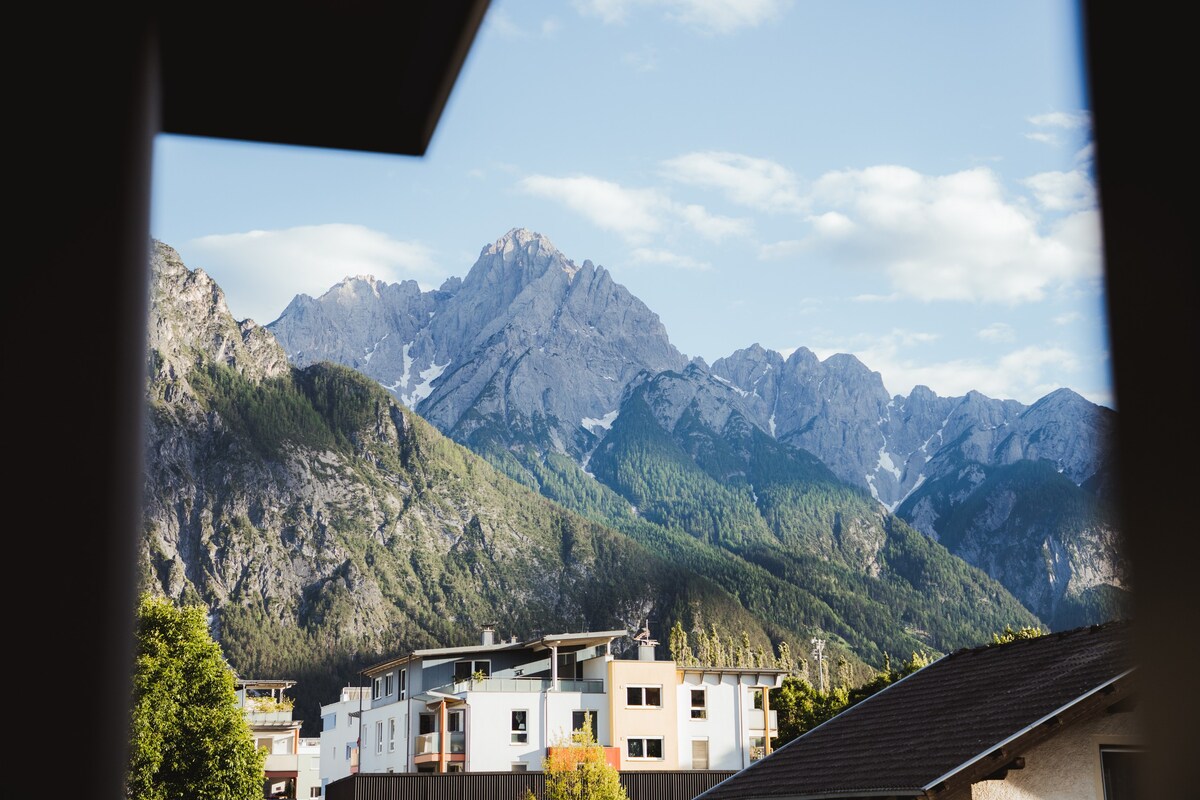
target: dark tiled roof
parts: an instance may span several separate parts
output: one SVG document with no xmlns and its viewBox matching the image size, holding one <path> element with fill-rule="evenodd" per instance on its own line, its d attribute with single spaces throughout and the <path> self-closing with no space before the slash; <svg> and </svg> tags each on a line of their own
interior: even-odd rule
<svg viewBox="0 0 1200 800">
<path fill-rule="evenodd" d="M 704 800 L 786 797 L 845 797 L 893 794 L 915 796 L 980 756 L 989 755 L 998 745 L 1112 681 L 1134 667 L 1128 622 L 1116 622 L 997 645 L 958 651 L 939 660 L 861 702 L 786 745 L 700 796 Z"/>
</svg>

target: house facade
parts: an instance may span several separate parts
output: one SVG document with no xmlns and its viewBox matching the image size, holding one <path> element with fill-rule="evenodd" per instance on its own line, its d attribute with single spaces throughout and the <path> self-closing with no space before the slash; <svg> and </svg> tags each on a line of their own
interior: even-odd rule
<svg viewBox="0 0 1200 800">
<path fill-rule="evenodd" d="M 499 640 L 489 628 L 476 646 L 419 650 L 364 669 L 365 683 L 361 714 L 357 714 L 359 742 L 359 771 L 366 773 L 427 773 L 540 770 L 548 748 L 569 743 L 572 732 L 589 725 L 611 764 L 623 771 L 722 770 L 741 768 L 763 754 L 761 740 L 778 733 L 773 716 L 762 705 L 770 688 L 781 685 L 784 670 L 680 668 L 674 661 L 654 659 L 654 642 L 641 642 L 635 658 L 615 658 L 611 642 L 630 634 L 626 630 L 541 635 L 528 641 Z M 321 750 L 331 767 L 321 775 L 326 783 L 349 774 L 337 757 L 348 753 L 344 716 L 328 705 Z"/>
<path fill-rule="evenodd" d="M 320 752 L 321 740 L 317 738 L 300 737 L 302 720 L 293 719 L 291 701 L 284 696 L 285 691 L 295 685 L 295 681 L 289 680 L 246 679 L 235 678 L 235 688 L 237 699 L 258 748 L 266 751 L 263 784 L 263 796 L 270 798 L 316 798 L 322 795 Z"/>
<path fill-rule="evenodd" d="M 366 687 L 348 686 L 342 689 L 338 700 L 321 706 L 322 731 L 319 739 L 320 747 L 319 771 L 322 789 L 329 783 L 357 772 L 359 764 L 359 717 L 369 691 Z"/>
</svg>

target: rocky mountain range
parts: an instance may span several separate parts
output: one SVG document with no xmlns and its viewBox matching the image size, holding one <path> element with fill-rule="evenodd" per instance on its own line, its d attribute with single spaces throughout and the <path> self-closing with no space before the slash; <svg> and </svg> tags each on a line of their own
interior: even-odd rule
<svg viewBox="0 0 1200 800">
<path fill-rule="evenodd" d="M 820 359 L 803 346 L 786 357 L 755 344 L 709 364 L 678 352 L 655 314 L 590 260 L 577 265 L 541 234 L 514 228 L 482 251 L 464 279 L 451 279 L 435 291 L 423 291 L 413 282 L 387 285 L 368 276 L 348 278 L 317 299 L 300 294 L 268 328 L 297 367 L 333 360 L 368 375 L 448 436 L 492 460 L 511 476 L 584 513 L 590 513 L 577 488 L 581 471 L 635 506 L 633 493 L 612 472 L 601 474 L 593 466 L 631 402 L 647 403 L 661 430 L 674 437 L 683 426 L 715 443 L 734 425 L 782 445 L 802 459 L 813 456 L 838 479 L 870 494 L 885 519 L 898 518 L 1003 583 L 1048 627 L 1060 628 L 1118 617 L 1128 609 L 1127 569 L 1113 512 L 1109 506 L 1110 436 L 1116 413 L 1063 388 L 1029 406 L 972 392 L 962 397 L 942 397 L 919 385 L 906 396 L 888 396 L 880 376 L 849 354 Z"/>
<path fill-rule="evenodd" d="M 575 442 L 596 442 L 579 457 L 555 449 L 551 423 L 477 440 L 487 458 L 447 437 L 371 377 L 326 359 L 299 367 L 267 328 L 231 318 L 221 290 L 203 271 L 187 268 L 172 247 L 154 243 L 147 348 L 144 526 L 139 559 L 142 589 L 206 607 L 227 660 L 242 675 L 285 675 L 298 680 L 298 715 L 316 725 L 320 708 L 366 664 L 411 648 L 476 642 L 480 627 L 492 625 L 503 635 L 527 636 L 538 630 L 636 629 L 648 619 L 662 638 L 677 620 L 689 631 L 719 632 L 733 653 L 743 641 L 746 658 L 763 658 L 783 642 L 798 644 L 820 635 L 841 680 L 866 681 L 890 654 L 938 653 L 986 640 L 993 631 L 1039 622 L 1003 586 L 886 510 L 867 491 L 842 481 L 814 455 L 775 440 L 719 399 L 735 392 L 696 361 L 655 372 L 641 367 L 620 391 L 616 414 Z M 544 421 L 555 404 L 545 394 L 539 411 L 504 411 Z M 617 289 L 608 290 L 630 315 L 647 313 Z M 478 335 L 484 351 L 509 334 L 494 330 Z M 595 472 L 588 474 L 574 458 L 587 458 Z M 622 316 L 597 314 L 604 325 Z M 512 390 L 503 400 L 531 396 Z M 450 305 L 454 294 L 431 299 Z"/>
</svg>

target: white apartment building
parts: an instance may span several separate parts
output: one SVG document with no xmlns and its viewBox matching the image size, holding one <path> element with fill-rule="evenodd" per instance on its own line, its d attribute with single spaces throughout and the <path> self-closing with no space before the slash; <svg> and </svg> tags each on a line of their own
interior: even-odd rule
<svg viewBox="0 0 1200 800">
<path fill-rule="evenodd" d="M 363 687 L 349 686 L 343 688 L 337 701 L 321 706 L 322 730 L 319 740 L 320 751 L 319 770 L 323 797 L 325 786 L 329 783 L 357 772 L 359 763 L 358 739 L 359 733 L 359 715 L 366 702 L 368 690 Z"/>
<path fill-rule="evenodd" d="M 290 701 L 286 700 L 283 693 L 296 684 L 291 680 L 235 678 L 235 688 L 239 707 L 241 707 L 257 746 L 267 753 L 264 766 L 263 797 L 316 798 L 322 795 L 320 753 L 321 739 L 300 737 L 302 720 L 293 719 Z"/>
<path fill-rule="evenodd" d="M 785 671 L 776 669 L 678 667 L 675 662 L 654 660 L 654 641 L 640 641 L 636 658 L 618 659 L 611 654 L 611 641 L 630 635 L 626 630 L 541 635 L 527 641 L 501 641 L 487 628 L 476 646 L 419 650 L 367 667 L 362 699 L 351 700 L 345 689 L 339 702 L 323 706 L 322 767 L 323 785 L 351 773 L 345 758 L 351 754 L 346 718 L 358 719 L 359 769 L 363 773 L 539 770 L 548 748 L 569 742 L 570 734 L 589 720 L 598 743 L 605 747 L 609 763 L 622 770 L 740 769 L 768 752 L 769 737 L 778 733 L 774 714 L 767 709 L 769 689 L 781 685 Z"/>
</svg>

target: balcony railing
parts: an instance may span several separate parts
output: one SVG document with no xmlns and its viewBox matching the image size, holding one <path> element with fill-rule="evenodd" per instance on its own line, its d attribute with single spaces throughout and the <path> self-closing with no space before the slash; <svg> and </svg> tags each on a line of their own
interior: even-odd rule
<svg viewBox="0 0 1200 800">
<path fill-rule="evenodd" d="M 751 709 L 748 713 L 748 726 L 751 731 L 764 731 L 763 718 L 763 709 Z M 773 732 L 778 730 L 777 710 L 770 710 L 770 728 Z"/>
<path fill-rule="evenodd" d="M 414 755 L 435 755 L 440 752 L 441 740 L 441 733 L 435 732 L 433 733 L 421 734 L 417 736 L 414 745 Z M 450 732 L 447 744 L 447 754 L 465 754 L 465 732 Z"/>
<path fill-rule="evenodd" d="M 552 680 L 539 678 L 504 678 L 488 677 L 480 680 L 467 680 L 455 682 L 448 688 L 451 693 L 456 693 L 472 691 L 477 692 L 529 692 L 538 693 L 550 691 L 553 684 Z M 558 692 L 604 693 L 604 683 L 603 679 L 585 680 L 567 680 L 560 679 Z"/>
</svg>

